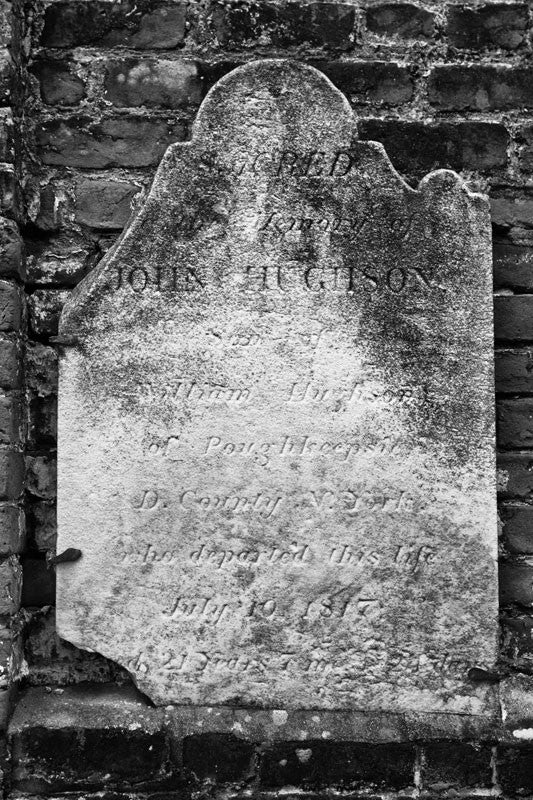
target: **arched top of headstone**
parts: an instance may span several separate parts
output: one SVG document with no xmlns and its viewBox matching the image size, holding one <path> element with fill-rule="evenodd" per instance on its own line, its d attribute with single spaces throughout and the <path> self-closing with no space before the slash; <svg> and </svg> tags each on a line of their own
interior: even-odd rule
<svg viewBox="0 0 533 800">
<path fill-rule="evenodd" d="M 194 123 L 191 142 L 170 144 L 156 173 L 148 198 L 112 249 L 72 293 L 62 313 L 60 329 L 65 336 L 82 336 L 87 322 L 94 321 L 96 307 L 116 284 L 125 265 L 138 266 L 137 282 L 143 283 L 142 264 L 195 263 L 219 251 L 219 263 L 228 263 L 234 256 L 230 251 L 238 251 L 240 257 L 253 261 L 258 251 L 280 252 L 282 227 L 289 225 L 287 241 L 325 238 L 353 249 L 354 237 L 366 235 L 372 226 L 381 231 L 373 237 L 376 243 L 387 233 L 388 223 L 383 228 L 381 215 L 398 214 L 407 198 L 419 194 L 420 200 L 432 206 L 437 217 L 461 214 L 460 206 L 485 202 L 469 192 L 458 174 L 443 169 L 427 175 L 416 190 L 411 188 L 395 170 L 381 143 L 358 140 L 355 119 L 347 100 L 325 75 L 313 67 L 282 59 L 266 59 L 246 64 L 227 74 L 212 87 L 203 102 Z M 295 210 L 294 220 L 282 219 L 276 210 L 263 231 L 261 220 L 268 210 L 282 207 Z M 319 219 L 312 209 L 329 206 L 330 218 Z M 138 297 L 136 284 L 131 298 Z M 366 220 L 354 219 L 362 213 Z"/>
<path fill-rule="evenodd" d="M 193 141 L 208 141 L 213 148 L 228 146 L 233 149 L 242 146 L 254 148 L 293 147 L 297 144 L 304 151 L 323 150 L 325 145 L 349 146 L 356 135 L 353 114 L 346 98 L 325 75 L 314 68 L 297 62 L 280 59 L 267 59 L 249 63 L 232 71 L 215 84 L 206 97 L 200 109 L 193 127 Z"/>
</svg>

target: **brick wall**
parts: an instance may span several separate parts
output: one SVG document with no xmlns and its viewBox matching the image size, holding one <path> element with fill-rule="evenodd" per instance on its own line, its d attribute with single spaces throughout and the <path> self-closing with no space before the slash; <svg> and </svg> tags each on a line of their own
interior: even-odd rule
<svg viewBox="0 0 533 800">
<path fill-rule="evenodd" d="M 411 790 L 476 792 L 533 793 L 533 752 L 526 731 L 533 726 L 533 7 L 528 2 L 263 2 L 147 0 L 55 0 L 23 4 L 21 0 L 0 0 L 0 387 L 0 719 L 5 727 L 11 687 L 16 683 L 26 691 L 8 731 L 13 769 L 7 770 L 6 789 L 30 795 L 112 788 L 117 791 L 176 791 L 227 782 L 263 793 L 288 785 L 315 791 L 325 787 L 400 792 Z M 317 66 L 346 94 L 357 116 L 361 138 L 382 141 L 396 168 L 414 185 L 429 170 L 447 166 L 461 172 L 472 188 L 490 193 L 493 219 L 501 543 L 502 653 L 500 673 L 508 731 L 498 736 L 465 730 L 427 733 L 416 728 L 373 744 L 369 740 L 309 741 L 248 741 L 215 730 L 203 735 L 176 736 L 171 719 L 141 703 L 121 668 L 60 642 L 54 634 L 54 573 L 45 560 L 55 547 L 55 473 L 58 315 L 68 293 L 114 243 L 136 202 L 142 199 L 167 144 L 188 138 L 196 111 L 210 86 L 226 72 L 245 61 L 272 56 L 290 57 Z M 26 293 L 22 293 L 23 258 L 19 228 L 26 242 Z M 111 721 L 105 715 L 110 703 L 119 709 Z M 20 552 L 24 578 L 20 613 Z M 24 498 L 26 537 L 20 510 Z M 22 444 L 26 444 L 25 483 Z"/>
</svg>

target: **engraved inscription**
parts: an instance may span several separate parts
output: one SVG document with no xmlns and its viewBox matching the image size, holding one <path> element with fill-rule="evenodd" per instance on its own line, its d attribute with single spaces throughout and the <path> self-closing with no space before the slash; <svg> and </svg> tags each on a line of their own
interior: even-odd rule
<svg viewBox="0 0 533 800">
<path fill-rule="evenodd" d="M 283 151 L 276 151 L 262 152 L 250 159 L 245 159 L 243 163 L 236 165 L 236 171 L 238 175 L 256 175 L 264 173 L 270 174 L 280 178 L 287 177 L 297 178 L 328 177 L 342 178 L 348 175 L 356 165 L 357 161 L 355 154 L 342 150 L 330 152 L 318 150 L 300 153 L 295 151 L 287 150 Z"/>
</svg>

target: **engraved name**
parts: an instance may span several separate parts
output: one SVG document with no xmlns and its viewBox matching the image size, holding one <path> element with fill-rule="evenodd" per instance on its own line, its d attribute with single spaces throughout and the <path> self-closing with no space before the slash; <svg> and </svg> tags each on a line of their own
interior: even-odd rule
<svg viewBox="0 0 533 800">
<path fill-rule="evenodd" d="M 426 292 L 439 287 L 435 286 L 427 271 L 418 267 L 391 267 L 380 273 L 352 265 L 311 265 L 303 268 L 299 262 L 283 264 L 250 265 L 246 266 L 242 277 L 246 291 L 276 291 L 281 292 L 296 288 L 312 292 L 327 292 L 354 295 L 362 293 L 384 293 L 399 294 L 410 289 L 417 288 Z"/>
<path fill-rule="evenodd" d="M 169 384 L 155 384 L 148 381 L 139 385 L 139 396 L 149 400 L 178 402 L 189 401 L 205 405 L 220 404 L 239 405 L 246 404 L 251 396 L 251 390 L 247 388 L 231 387 L 214 384 L 199 384 L 194 380 L 177 377 Z"/>
</svg>

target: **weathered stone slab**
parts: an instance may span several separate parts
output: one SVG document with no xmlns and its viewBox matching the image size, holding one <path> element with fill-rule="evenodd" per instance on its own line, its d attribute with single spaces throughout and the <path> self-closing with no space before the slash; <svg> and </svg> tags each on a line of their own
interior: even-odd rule
<svg viewBox="0 0 533 800">
<path fill-rule="evenodd" d="M 320 72 L 294 63 L 264 60 L 235 70 L 213 87 L 198 114 L 191 143 L 172 145 L 164 157 L 147 201 L 114 249 L 77 289 L 62 315 L 61 335 L 77 339 L 60 360 L 59 549 L 80 548 L 81 560 L 57 565 L 59 634 L 82 648 L 93 649 L 129 668 L 139 687 L 158 703 L 489 715 L 494 711 L 492 687 L 467 679 L 470 668 L 493 669 L 496 656 L 497 614 L 490 237 L 487 200 L 469 193 L 456 175 L 442 170 L 426 177 L 415 192 L 394 171 L 380 144 L 357 141 L 354 120 L 345 99 Z"/>
</svg>

